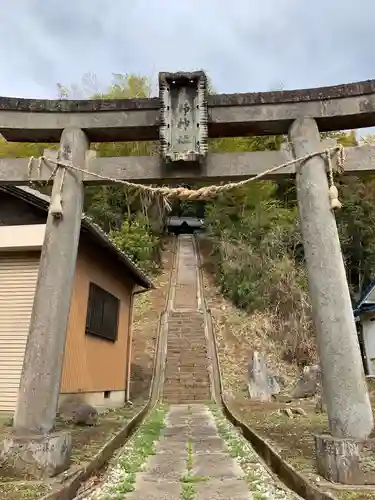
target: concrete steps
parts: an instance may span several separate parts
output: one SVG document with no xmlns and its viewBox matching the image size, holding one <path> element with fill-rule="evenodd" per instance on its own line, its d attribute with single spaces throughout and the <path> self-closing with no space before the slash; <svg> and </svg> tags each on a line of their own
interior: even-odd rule
<svg viewBox="0 0 375 500">
<path fill-rule="evenodd" d="M 185 235 L 179 237 L 178 242 L 176 271 L 174 278 L 175 286 L 172 294 L 173 300 L 168 312 L 168 329 L 167 354 L 163 395 L 163 400 L 168 403 L 175 404 L 194 402 L 203 402 L 211 399 L 204 317 L 204 313 L 199 310 L 199 300 L 198 296 L 199 286 L 198 261 L 195 251 L 193 237 Z"/>
<path fill-rule="evenodd" d="M 203 313 L 192 312 L 176 313 L 172 312 L 168 320 L 168 330 L 167 357 L 165 371 L 165 378 L 163 396 L 164 401 L 175 404 L 202 401 L 207 401 L 211 398 L 210 391 L 210 384 L 208 372 L 208 365 L 207 352 Z"/>
</svg>

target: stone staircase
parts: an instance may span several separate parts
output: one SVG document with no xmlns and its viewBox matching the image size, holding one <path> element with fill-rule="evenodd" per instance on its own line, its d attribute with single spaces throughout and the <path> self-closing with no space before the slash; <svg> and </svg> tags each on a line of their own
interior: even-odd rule
<svg viewBox="0 0 375 500">
<path fill-rule="evenodd" d="M 171 404 L 204 402 L 211 399 L 204 317 L 204 312 L 199 309 L 199 302 L 198 298 L 199 290 L 198 260 L 195 251 L 193 236 L 183 235 L 178 238 L 177 249 L 177 271 L 174 280 L 174 288 L 173 299 L 168 311 L 167 327 L 168 331 L 166 369 L 164 379 L 163 400 Z"/>
<path fill-rule="evenodd" d="M 208 372 L 208 366 L 203 313 L 195 312 L 171 312 L 168 321 L 167 359 L 166 364 L 163 400 L 172 404 L 206 401 L 210 400 L 210 384 Z"/>
</svg>

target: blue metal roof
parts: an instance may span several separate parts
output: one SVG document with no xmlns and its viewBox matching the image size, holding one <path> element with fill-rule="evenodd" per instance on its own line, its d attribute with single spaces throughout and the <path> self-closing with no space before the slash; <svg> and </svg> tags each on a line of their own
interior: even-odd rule
<svg viewBox="0 0 375 500">
<path fill-rule="evenodd" d="M 375 288 L 375 279 L 371 281 L 371 282 L 364 292 L 362 296 L 358 302 L 353 309 L 354 316 L 358 316 L 361 312 L 370 311 L 375 311 L 375 300 L 368 300 L 370 296 Z"/>
</svg>

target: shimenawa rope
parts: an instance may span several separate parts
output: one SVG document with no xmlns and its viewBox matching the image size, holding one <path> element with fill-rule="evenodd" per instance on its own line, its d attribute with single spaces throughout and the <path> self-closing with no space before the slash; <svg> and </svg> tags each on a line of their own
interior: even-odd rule
<svg viewBox="0 0 375 500">
<path fill-rule="evenodd" d="M 237 182 L 231 182 L 220 185 L 207 186 L 194 190 L 182 187 L 157 187 L 134 183 L 126 180 L 113 178 L 95 173 L 76 166 L 69 162 L 62 160 L 57 160 L 43 156 L 36 158 L 32 156 L 29 159 L 28 169 L 29 179 L 31 177 L 34 161 L 37 160 L 37 166 L 38 176 L 40 176 L 43 161 L 48 165 L 49 162 L 55 165 L 48 182 L 54 179 L 59 168 L 66 170 L 76 171 L 102 180 L 124 185 L 124 186 L 138 190 L 149 195 L 162 197 L 169 209 L 169 204 L 168 200 L 174 198 L 192 201 L 213 199 L 221 193 L 229 191 L 243 186 L 249 183 L 263 178 L 279 170 L 298 163 L 306 161 L 316 156 L 324 155 L 327 159 L 328 168 L 329 196 L 332 209 L 340 208 L 341 204 L 338 198 L 338 191 L 334 184 L 333 173 L 332 156 L 337 155 L 336 159 L 338 171 L 342 172 L 344 167 L 345 157 L 345 152 L 342 145 L 337 145 L 327 149 L 323 152 L 317 151 L 289 161 L 266 170 L 253 177 Z M 57 217 L 62 217 L 62 206 L 61 197 L 63 186 L 63 176 L 58 194 L 54 195 L 51 201 L 50 212 Z"/>
</svg>

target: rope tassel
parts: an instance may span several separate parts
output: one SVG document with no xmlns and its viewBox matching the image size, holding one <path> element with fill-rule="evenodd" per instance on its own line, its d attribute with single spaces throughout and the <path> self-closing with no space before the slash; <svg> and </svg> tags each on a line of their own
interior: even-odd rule
<svg viewBox="0 0 375 500">
<path fill-rule="evenodd" d="M 59 192 L 55 194 L 51 200 L 49 210 L 49 212 L 54 218 L 59 219 L 63 217 L 62 198 L 60 192 Z"/>
<path fill-rule="evenodd" d="M 342 204 L 339 199 L 339 195 L 337 187 L 334 183 L 333 170 L 332 161 L 329 148 L 328 150 L 327 148 L 326 153 L 328 165 L 328 174 L 329 192 L 330 206 L 333 211 L 342 208 Z M 339 168 L 342 162 L 342 151 L 340 148 L 339 155 Z"/>
<path fill-rule="evenodd" d="M 330 199 L 331 209 L 334 210 L 342 208 L 342 204 L 339 199 L 338 196 L 338 190 L 336 186 L 335 185 L 331 185 L 329 189 L 329 197 Z"/>
<path fill-rule="evenodd" d="M 62 196 L 63 186 L 66 170 L 67 169 L 63 168 L 60 185 L 57 192 L 52 191 L 51 199 L 50 203 L 49 212 L 55 219 L 61 219 L 63 216 L 63 209 Z M 61 165 L 57 164 L 52 175 L 56 179 L 56 173 L 60 166 Z"/>
</svg>

